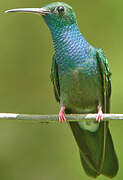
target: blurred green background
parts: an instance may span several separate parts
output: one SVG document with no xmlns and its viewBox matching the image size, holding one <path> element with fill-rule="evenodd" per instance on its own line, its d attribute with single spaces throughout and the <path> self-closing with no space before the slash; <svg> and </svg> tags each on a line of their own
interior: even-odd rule
<svg viewBox="0 0 123 180">
<path fill-rule="evenodd" d="M 53 47 L 49 31 L 43 20 L 40 16 L 28 14 L 6 14 L 0 16 L 0 112 L 32 113 L 37 114 L 54 114 L 59 112 L 59 106 L 56 102 L 53 94 L 52 85 L 49 78 L 51 65 L 51 58 L 53 54 Z M 16 122 L 0 121 L 0 180 L 83 180 L 90 180 L 91 178 L 87 177 L 81 167 L 77 146 L 70 130 L 67 124 L 39 124 Z M 94 46 L 103 48 L 108 58 L 112 73 L 112 89 L 111 112 L 116 113 L 123 113 L 123 95 L 122 91 L 123 85 L 123 16 L 123 0 L 95 0 L 77 1 L 72 0 L 70 1 L 64 1 L 72 6 L 76 12 L 79 26 L 81 31 L 86 39 Z M 123 145 L 122 140 L 123 126 L 121 121 L 111 122 L 110 127 L 119 159 L 120 167 L 117 177 L 113 179 L 119 180 L 123 179 Z M 22 0 L 0 0 L 0 11 L 13 8 L 24 7 L 41 7 L 44 5 L 54 1 L 42 0 L 32 0 L 28 1 Z M 104 180 L 108 179 L 101 175 L 98 180 Z"/>
</svg>

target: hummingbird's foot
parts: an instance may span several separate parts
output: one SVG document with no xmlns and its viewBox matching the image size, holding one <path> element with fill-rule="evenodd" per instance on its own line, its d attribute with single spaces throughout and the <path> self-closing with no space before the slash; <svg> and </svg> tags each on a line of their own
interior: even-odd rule
<svg viewBox="0 0 123 180">
<path fill-rule="evenodd" d="M 61 106 L 61 108 L 59 114 L 59 122 L 65 122 L 66 121 L 65 112 L 65 106 Z"/>
<path fill-rule="evenodd" d="M 98 109 L 98 113 L 96 119 L 96 120 L 99 124 L 101 121 L 102 119 L 103 121 L 103 114 L 101 106 L 99 104 Z"/>
</svg>

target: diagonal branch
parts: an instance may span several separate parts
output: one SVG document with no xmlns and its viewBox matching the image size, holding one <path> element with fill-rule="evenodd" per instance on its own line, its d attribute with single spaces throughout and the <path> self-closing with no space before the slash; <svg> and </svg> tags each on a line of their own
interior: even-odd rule
<svg viewBox="0 0 123 180">
<path fill-rule="evenodd" d="M 0 113 L 0 120 L 13 120 L 25 122 L 31 122 L 33 121 L 35 123 L 47 123 L 58 122 L 58 115 L 40 115 L 34 114 L 36 115 L 32 114 L 24 114 L 8 113 Z M 71 115 L 66 115 L 67 121 L 76 121 L 91 120 L 95 120 L 97 115 L 98 114 L 69 114 Z M 104 120 L 123 120 L 123 114 L 104 114 Z"/>
</svg>

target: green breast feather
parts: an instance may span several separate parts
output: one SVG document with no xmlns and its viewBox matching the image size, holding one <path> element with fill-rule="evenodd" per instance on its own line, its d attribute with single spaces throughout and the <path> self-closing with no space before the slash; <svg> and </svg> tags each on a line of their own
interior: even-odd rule
<svg viewBox="0 0 123 180">
<path fill-rule="evenodd" d="M 103 90 L 104 94 L 104 104 L 103 111 L 105 112 L 109 111 L 110 107 L 110 103 L 111 87 L 111 83 L 110 78 L 111 74 L 107 59 L 105 56 L 104 51 L 101 49 L 97 49 L 97 51 L 96 56 L 99 63 L 100 68 L 100 72 L 102 76 L 103 84 L 104 92 Z M 58 72 L 58 66 L 55 59 L 55 56 L 53 56 L 51 72 L 51 75 L 50 75 L 52 83 L 53 83 L 54 93 L 57 101 L 59 102 L 60 100 L 60 88 Z"/>
</svg>

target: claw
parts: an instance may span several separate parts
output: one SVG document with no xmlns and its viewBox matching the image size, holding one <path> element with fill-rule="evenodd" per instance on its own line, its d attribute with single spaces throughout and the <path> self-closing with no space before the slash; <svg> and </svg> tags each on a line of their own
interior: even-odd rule
<svg viewBox="0 0 123 180">
<path fill-rule="evenodd" d="M 98 109 L 98 113 L 96 119 L 96 120 L 99 124 L 103 119 L 103 114 L 101 106 L 99 104 Z"/>
<path fill-rule="evenodd" d="M 59 113 L 59 122 L 65 122 L 66 121 L 65 112 L 65 108 L 66 107 L 62 106 Z"/>
</svg>

